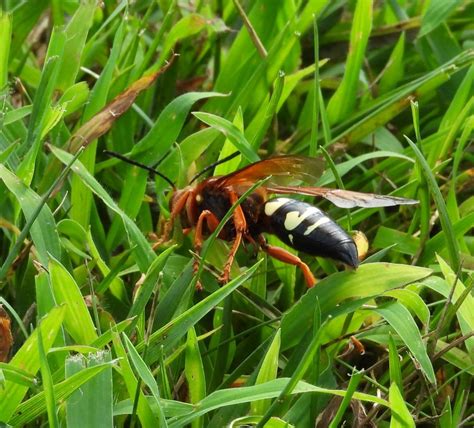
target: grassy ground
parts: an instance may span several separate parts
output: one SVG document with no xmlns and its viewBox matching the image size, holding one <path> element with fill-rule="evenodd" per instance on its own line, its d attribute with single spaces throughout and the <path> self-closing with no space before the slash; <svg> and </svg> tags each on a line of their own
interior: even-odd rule
<svg viewBox="0 0 474 428">
<path fill-rule="evenodd" d="M 0 421 L 11 425 L 220 427 L 225 426 L 309 427 L 364 426 L 473 426 L 471 382 L 474 371 L 473 227 L 474 217 L 472 132 L 474 124 L 474 3 L 467 1 L 339 1 L 317 0 L 113 1 L 3 0 L 0 27 Z M 159 234 L 169 213 L 170 186 L 163 180 L 103 154 L 107 148 L 157 168 L 182 188 L 195 172 L 237 150 L 240 156 L 215 168 L 214 174 L 226 174 L 250 162 L 276 154 L 326 155 L 329 164 L 318 185 L 419 199 L 418 206 L 346 210 L 315 201 L 347 230 L 363 230 L 370 240 L 370 256 L 354 274 L 325 259 L 302 256 L 320 280 L 315 288 L 307 290 L 299 270 L 250 251 L 240 250 L 228 284 L 219 288 L 217 280 L 230 245 L 210 237 L 202 255 L 200 275 L 204 290 L 196 294 L 191 240 L 177 226 L 171 243 L 153 249 L 153 233 Z"/>
</svg>

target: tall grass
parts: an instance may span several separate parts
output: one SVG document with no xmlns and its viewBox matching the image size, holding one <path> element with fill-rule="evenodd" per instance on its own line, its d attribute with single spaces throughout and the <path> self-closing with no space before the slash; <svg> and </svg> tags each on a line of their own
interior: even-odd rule
<svg viewBox="0 0 474 428">
<path fill-rule="evenodd" d="M 186 426 L 335 427 L 343 423 L 358 426 L 457 426 L 472 423 L 472 378 L 474 349 L 473 252 L 474 197 L 472 190 L 474 99 L 473 3 L 468 2 L 280 0 L 152 1 L 3 1 L 0 14 L 0 306 L 0 400 L 0 422 L 14 426 Z M 105 155 L 104 150 L 119 152 L 159 170 L 182 188 L 196 172 L 238 150 L 239 156 L 215 169 L 214 174 L 227 174 L 244 165 L 277 154 L 327 155 L 330 166 L 317 185 L 419 199 L 419 205 L 380 209 L 341 210 L 325 202 L 315 201 L 342 225 L 365 232 L 370 242 L 370 255 L 356 272 L 343 271 L 333 262 L 300 254 L 319 280 L 315 288 L 307 290 L 299 270 L 248 249 L 239 251 L 227 285 L 218 283 L 230 244 L 210 236 L 201 255 L 199 274 L 204 290 L 196 293 L 191 240 L 177 224 L 170 242 L 154 245 L 169 214 L 170 185 L 158 176 Z M 284 245 L 272 236 L 269 243 Z"/>
</svg>

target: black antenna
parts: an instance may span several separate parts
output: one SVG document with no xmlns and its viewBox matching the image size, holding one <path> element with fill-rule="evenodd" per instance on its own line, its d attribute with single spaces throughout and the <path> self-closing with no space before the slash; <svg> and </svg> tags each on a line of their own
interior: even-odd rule
<svg viewBox="0 0 474 428">
<path fill-rule="evenodd" d="M 175 191 L 176 187 L 172 181 L 167 177 L 158 171 L 150 167 L 139 162 L 133 160 L 116 152 L 111 151 L 107 150 L 104 150 L 104 153 L 108 155 L 119 159 L 125 162 L 141 168 L 146 170 L 155 175 L 157 175 L 166 181 L 166 182 L 170 184 Z"/>
<path fill-rule="evenodd" d="M 190 184 L 192 183 L 198 178 L 208 171 L 216 166 L 224 163 L 234 158 L 240 154 L 240 153 L 241 152 L 237 151 L 230 155 L 209 165 L 203 169 L 203 170 L 198 173 L 191 179 Z"/>
</svg>

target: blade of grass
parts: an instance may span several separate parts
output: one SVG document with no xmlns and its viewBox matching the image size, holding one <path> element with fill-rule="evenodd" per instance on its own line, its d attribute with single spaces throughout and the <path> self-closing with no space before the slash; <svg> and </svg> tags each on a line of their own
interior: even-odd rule
<svg viewBox="0 0 474 428">
<path fill-rule="evenodd" d="M 185 363 L 185 376 L 188 382 L 190 402 L 194 404 L 205 398 L 206 394 L 206 381 L 205 372 L 196 334 L 194 327 L 191 327 L 188 332 L 186 344 Z M 204 418 L 201 417 L 196 419 L 192 422 L 192 428 L 199 428 L 204 427 Z"/>
<path fill-rule="evenodd" d="M 36 374 L 40 367 L 40 358 L 38 348 L 38 336 L 37 331 L 34 331 L 15 354 L 9 364 L 12 367 L 18 367 L 32 374 Z M 8 381 L 5 381 L 5 389 L 0 389 L 0 420 L 9 422 L 14 413 L 20 409 L 18 407 L 28 391 L 28 387 Z M 42 325 L 43 331 L 47 332 L 43 339 L 44 352 L 48 352 L 62 324 L 65 313 L 65 307 L 56 307 L 46 317 L 42 319 Z M 47 405 L 43 396 L 43 406 Z"/>
<path fill-rule="evenodd" d="M 242 156 L 239 154 L 234 158 L 215 167 L 213 175 L 226 175 L 237 170 L 242 160 Z M 230 156 L 235 152 L 235 148 L 234 144 L 227 137 L 224 142 L 220 151 L 218 161 Z M 234 118 L 232 123 L 238 128 L 240 132 L 244 133 L 244 124 L 243 113 L 241 108 L 239 108 Z M 217 129 L 214 130 L 218 133 Z M 210 129 L 215 129 L 213 128 L 207 128 Z"/>
<path fill-rule="evenodd" d="M 281 97 L 283 89 L 284 83 L 284 79 L 285 75 L 283 71 L 280 71 L 275 81 L 273 91 L 262 121 L 261 120 L 260 125 L 258 129 L 251 139 L 250 145 L 257 151 L 260 147 L 265 134 L 269 128 L 277 110 L 278 103 Z"/>
<path fill-rule="evenodd" d="M 146 272 L 156 257 L 151 248 L 136 223 L 123 213 L 110 196 L 94 177 L 93 177 L 79 161 L 73 168 L 73 172 L 81 177 L 84 183 L 112 210 L 120 216 L 126 229 L 131 248 L 134 248 L 134 253 L 137 264 L 142 272 Z M 67 163 L 71 161 L 72 155 L 55 147 L 51 146 L 52 153 L 62 162 Z"/>
<path fill-rule="evenodd" d="M 82 118 L 82 124 L 91 123 L 95 114 L 99 115 L 100 110 L 106 105 L 108 95 L 113 82 L 113 76 L 119 60 L 119 56 L 122 49 L 125 31 L 123 21 L 115 33 L 112 47 L 106 64 L 92 90 Z M 87 225 L 92 202 L 90 191 L 81 181 L 78 177 L 73 177 L 71 195 L 71 218 L 77 220 L 81 225 Z M 90 148 L 81 156 L 81 160 L 89 171 L 92 171 L 95 163 L 97 142 L 94 140 L 89 142 Z M 115 109 L 111 108 L 110 111 L 115 115 Z"/>
<path fill-rule="evenodd" d="M 255 385 L 261 384 L 273 380 L 277 377 L 278 365 L 278 361 L 281 342 L 281 330 L 277 330 L 263 359 L 255 381 Z M 251 403 L 250 412 L 253 415 L 263 415 L 269 408 L 271 404 L 271 400 L 259 400 Z"/>
<path fill-rule="evenodd" d="M 436 28 L 449 17 L 450 13 L 463 2 L 460 0 L 453 0 L 449 1 L 439 0 L 432 0 L 429 5 L 426 11 L 422 18 L 422 22 L 420 30 L 418 34 L 418 38 L 425 36 Z"/>
<path fill-rule="evenodd" d="M 115 352 L 118 358 L 120 358 L 120 367 L 122 371 L 122 378 L 125 383 L 128 394 L 132 402 L 137 391 L 138 382 L 134 374 L 128 357 L 119 335 L 116 332 L 113 336 L 113 344 Z M 142 425 L 143 426 L 158 426 L 158 417 L 153 412 L 150 405 L 146 399 L 144 393 L 139 389 L 138 401 L 136 407 L 137 414 Z"/>
<path fill-rule="evenodd" d="M 320 281 L 317 286 L 309 290 L 283 317 L 281 326 L 282 330 L 282 349 L 286 350 L 297 345 L 314 321 L 311 315 L 315 302 L 319 301 L 323 316 L 331 313 L 338 304 L 347 299 L 376 296 L 384 291 L 399 287 L 423 279 L 430 275 L 432 271 L 426 268 L 384 263 L 362 264 L 356 272 L 340 272 L 332 275 Z"/>
<path fill-rule="evenodd" d="M 403 394 L 403 384 L 401 366 L 400 362 L 400 358 L 395 342 L 391 333 L 389 333 L 389 366 L 390 382 L 391 384 L 395 383 L 402 394 Z"/>
<path fill-rule="evenodd" d="M 234 144 L 235 148 L 241 152 L 248 162 L 256 162 L 260 159 L 255 150 L 246 139 L 243 133 L 231 122 L 221 117 L 209 113 L 201 112 L 194 112 L 193 115 L 206 124 L 218 130 L 222 133 Z"/>
<path fill-rule="evenodd" d="M 318 123 L 320 115 L 320 103 L 321 99 L 319 98 L 320 84 L 319 59 L 319 35 L 316 15 L 313 15 L 313 32 L 314 54 L 314 62 L 315 66 L 313 80 L 313 102 L 312 119 L 311 136 L 309 148 L 309 156 L 315 157 L 318 149 L 318 144 L 319 128 Z"/>
<path fill-rule="evenodd" d="M 415 144 L 406 135 L 405 137 L 414 152 L 416 158 L 426 180 L 440 215 L 441 226 L 445 234 L 447 247 L 450 255 L 451 266 L 454 270 L 458 270 L 460 265 L 459 248 L 454 233 L 452 224 L 448 214 L 446 204 L 437 183 L 432 171 L 423 155 Z"/>
<path fill-rule="evenodd" d="M 457 200 L 457 187 L 459 179 L 461 162 L 464 156 L 465 151 L 470 143 L 470 137 L 473 133 L 474 129 L 474 116 L 470 116 L 465 122 L 464 128 L 460 137 L 455 151 L 448 196 L 447 197 L 447 208 L 451 219 L 456 222 L 460 220 L 459 206 Z M 465 253 L 468 253 L 468 250 L 463 239 L 459 239 L 459 243 Z M 473 74 L 473 81 L 474 79 L 474 72 Z"/>
<path fill-rule="evenodd" d="M 373 0 L 365 0 L 367 1 L 357 2 L 352 25 L 349 52 L 347 60 L 346 69 L 342 80 L 338 88 L 328 103 L 327 110 L 328 119 L 331 124 L 338 123 L 347 118 L 354 109 L 356 104 L 359 75 L 363 62 L 368 40 L 372 29 Z"/>
<path fill-rule="evenodd" d="M 321 345 L 321 336 L 322 336 L 330 317 L 328 317 L 321 323 L 320 327 L 314 334 L 302 357 L 288 382 L 284 387 L 277 398 L 268 409 L 259 422 L 256 428 L 263 428 L 265 424 L 272 416 L 279 415 L 284 404 L 288 399 L 297 385 L 311 366 L 315 356 Z M 321 313 L 318 300 L 316 303 L 314 313 L 319 315 Z"/>
<path fill-rule="evenodd" d="M 398 90 L 376 99 L 359 112 L 354 112 L 350 119 L 335 129 L 336 137 L 332 140 L 331 144 L 341 141 L 347 144 L 351 145 L 360 141 L 364 136 L 368 135 L 381 125 L 386 123 L 399 114 L 410 105 L 410 101 L 414 99 L 418 99 L 430 93 L 435 89 L 450 79 L 450 76 L 471 64 L 474 56 L 474 52 L 465 51 L 434 70 L 402 86 Z"/>
<path fill-rule="evenodd" d="M 148 364 L 158 360 L 162 345 L 166 351 L 178 340 L 185 335 L 189 328 L 195 324 L 218 304 L 226 297 L 251 277 L 262 261 L 259 261 L 241 275 L 228 283 L 174 319 L 169 322 L 151 335 L 150 337 L 148 353 Z M 145 347 L 143 342 L 137 346 L 137 350 L 140 351 Z M 194 288 L 193 281 L 188 286 Z"/>
<path fill-rule="evenodd" d="M 268 55 L 266 50 L 255 29 L 246 14 L 239 1 L 237 0 L 233 0 L 234 5 L 238 11 L 239 15 L 240 15 L 245 26 L 254 45 L 261 58 L 265 59 Z"/>
<path fill-rule="evenodd" d="M 392 383 L 390 387 L 389 393 L 390 403 L 392 411 L 392 416 L 390 424 L 390 428 L 402 428 L 415 427 L 415 423 L 407 407 L 403 397 L 396 383 Z"/>
<path fill-rule="evenodd" d="M 338 172 L 335 164 L 331 157 L 327 151 L 324 147 L 321 147 L 320 149 L 327 163 L 328 164 L 337 184 L 338 188 L 345 191 L 345 187 L 341 178 Z M 348 208 L 346 216 L 347 222 L 347 230 L 352 230 L 352 224 L 350 211 Z"/>
<path fill-rule="evenodd" d="M 9 253 L 0 270 L 0 281 L 5 278 L 12 263 L 19 253 L 28 234 L 31 230 L 32 238 L 40 254 L 40 261 L 46 266 L 48 262 L 48 253 L 60 259 L 61 253 L 58 234 L 54 226 L 55 222 L 52 214 L 46 204 L 52 193 L 67 175 L 72 166 L 80 154 L 80 150 L 76 155 L 72 157 L 66 162 L 66 166 L 50 188 L 41 198 L 29 189 L 15 176 L 2 165 L 0 163 L 0 177 L 19 200 L 22 205 L 27 222 L 17 239 L 15 244 Z M 36 219 L 40 220 L 35 225 Z"/>
<path fill-rule="evenodd" d="M 56 84 L 56 88 L 63 92 L 68 88 L 74 84 L 76 78 L 80 68 L 81 58 L 85 44 L 86 39 L 93 22 L 94 13 L 98 3 L 94 0 L 87 0 L 80 3 L 74 14 L 68 23 L 65 29 L 66 41 L 64 49 L 67 54 L 61 62 L 60 70 Z"/>
<path fill-rule="evenodd" d="M 387 63 L 382 77 L 380 81 L 379 88 L 380 93 L 384 94 L 397 87 L 398 82 L 400 82 L 404 75 L 404 65 L 405 44 L 406 36 L 404 31 L 400 36 L 400 37 L 397 43 L 393 49 L 391 53 Z"/>
<path fill-rule="evenodd" d="M 61 382 L 54 385 L 54 392 L 57 402 L 60 402 L 66 399 L 77 390 L 85 383 L 104 370 L 111 367 L 116 362 L 112 362 L 86 368 L 80 372 Z M 21 404 L 16 408 L 13 416 L 9 422 L 15 426 L 24 426 L 34 421 L 46 411 L 46 405 L 44 392 L 40 392 Z"/>
<path fill-rule="evenodd" d="M 420 202 L 417 208 L 419 210 L 420 240 L 420 244 L 416 254 L 419 255 L 424 251 L 426 241 L 429 237 L 430 229 L 430 219 L 431 215 L 430 210 L 431 206 L 430 202 L 429 191 L 426 179 L 420 168 L 419 164 L 416 164 L 416 173 L 419 184 L 417 195 Z M 411 105 L 414 128 L 416 137 L 416 141 L 421 153 L 422 151 L 422 141 L 420 129 L 418 103 L 411 101 Z"/>
<path fill-rule="evenodd" d="M 427 378 L 432 384 L 436 384 L 436 379 L 432 364 L 428 356 L 427 351 L 422 339 L 416 323 L 408 310 L 401 304 L 397 302 L 394 302 L 384 306 L 374 309 L 374 312 L 385 318 L 386 321 L 392 326 L 411 352 L 416 360 L 419 364 L 421 369 Z"/>
<path fill-rule="evenodd" d="M 63 30 L 55 28 L 51 36 L 44 66 L 41 75 L 41 79 L 33 103 L 33 107 L 29 123 L 27 137 L 20 146 L 18 152 L 18 156 L 23 156 L 28 152 L 18 171 L 18 175 L 24 179 L 29 184 L 33 176 L 34 169 L 34 165 L 40 146 L 40 137 L 43 121 L 49 110 L 49 108 L 56 85 L 66 40 L 66 36 Z"/>
<path fill-rule="evenodd" d="M 41 374 L 44 390 L 46 406 L 48 417 L 49 426 L 55 428 L 59 427 L 59 423 L 57 415 L 57 411 L 56 402 L 50 368 L 48 363 L 42 336 L 41 329 L 41 321 L 40 321 L 37 328 L 38 342 L 38 350 L 40 365 Z"/>
<path fill-rule="evenodd" d="M 176 244 L 161 253 L 151 265 L 147 273 L 139 293 L 136 297 L 128 313 L 127 319 L 136 317 L 144 312 L 147 304 L 152 295 L 161 274 L 165 266 L 169 256 L 173 253 L 176 248 Z M 126 330 L 129 335 L 136 324 L 137 319 L 135 319 Z"/>
<path fill-rule="evenodd" d="M 0 9 L 0 90 L 4 88 L 8 81 L 8 63 L 11 43 L 12 29 L 12 19 L 10 15 L 2 10 L 4 9 Z"/>
<path fill-rule="evenodd" d="M 337 428 L 343 417 L 349 405 L 354 393 L 362 378 L 362 373 L 358 372 L 354 369 L 351 375 L 347 389 L 346 393 L 338 409 L 336 414 L 329 425 L 329 428 Z"/>
<path fill-rule="evenodd" d="M 175 417 L 171 419 L 169 424 L 170 428 L 177 428 L 190 423 L 193 419 L 216 409 L 227 406 L 235 406 L 241 403 L 247 403 L 261 399 L 270 399 L 278 397 L 291 380 L 290 378 L 281 378 L 258 385 L 246 387 L 231 388 L 217 391 L 210 394 L 190 411 L 186 414 Z M 299 381 L 292 390 L 290 394 L 318 393 L 334 395 L 344 397 L 347 391 L 324 388 L 312 385 L 303 381 Z M 389 403 L 385 400 L 368 394 L 355 392 L 353 396 L 354 399 L 366 401 L 389 407 Z"/>
<path fill-rule="evenodd" d="M 458 319 L 462 333 L 466 335 L 473 331 L 474 331 L 474 298 L 471 294 L 469 287 L 466 287 L 462 281 L 458 278 L 456 274 L 442 258 L 438 254 L 437 258 L 441 271 L 446 280 L 445 284 L 449 287 L 445 287 L 442 294 L 446 297 L 449 296 L 445 293 L 449 290 L 450 294 L 453 287 L 452 298 L 453 309 Z M 465 343 L 466 347 L 470 353 L 474 353 L 474 339 L 470 338 Z"/>
<path fill-rule="evenodd" d="M 67 331 L 78 344 L 88 345 L 94 342 L 98 337 L 90 314 L 80 290 L 74 279 L 60 262 L 52 258 L 49 264 L 50 279 L 56 302 L 59 304 L 65 303 L 66 307 L 66 315 L 64 323 Z"/>
<path fill-rule="evenodd" d="M 129 357 L 136 371 L 139 376 L 145 383 L 151 391 L 154 398 L 155 403 L 157 411 L 157 416 L 158 422 L 160 427 L 166 428 L 168 426 L 161 407 L 160 402 L 160 395 L 157 383 L 152 374 L 149 368 L 140 356 L 128 337 L 122 332 L 122 337 L 128 352 Z"/>
</svg>

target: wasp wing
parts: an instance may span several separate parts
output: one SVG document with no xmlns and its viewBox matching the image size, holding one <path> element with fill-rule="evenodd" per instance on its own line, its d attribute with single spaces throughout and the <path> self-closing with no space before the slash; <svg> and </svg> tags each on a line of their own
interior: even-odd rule
<svg viewBox="0 0 474 428">
<path fill-rule="evenodd" d="M 369 208 L 416 204 L 420 201 L 400 197 L 358 192 L 339 189 L 333 189 L 321 187 L 282 186 L 271 186 L 264 186 L 268 192 L 278 194 L 298 194 L 323 197 L 335 205 L 342 208 L 349 208 L 358 207 Z"/>
<path fill-rule="evenodd" d="M 321 158 L 314 158 L 299 156 L 278 156 L 251 164 L 235 172 L 217 179 L 215 184 L 222 187 L 233 186 L 246 186 L 251 185 L 257 181 L 271 176 L 270 180 L 266 184 L 270 186 L 276 186 L 289 184 L 298 181 L 303 181 L 307 183 L 315 183 L 321 176 L 325 168 L 325 161 Z"/>
</svg>

